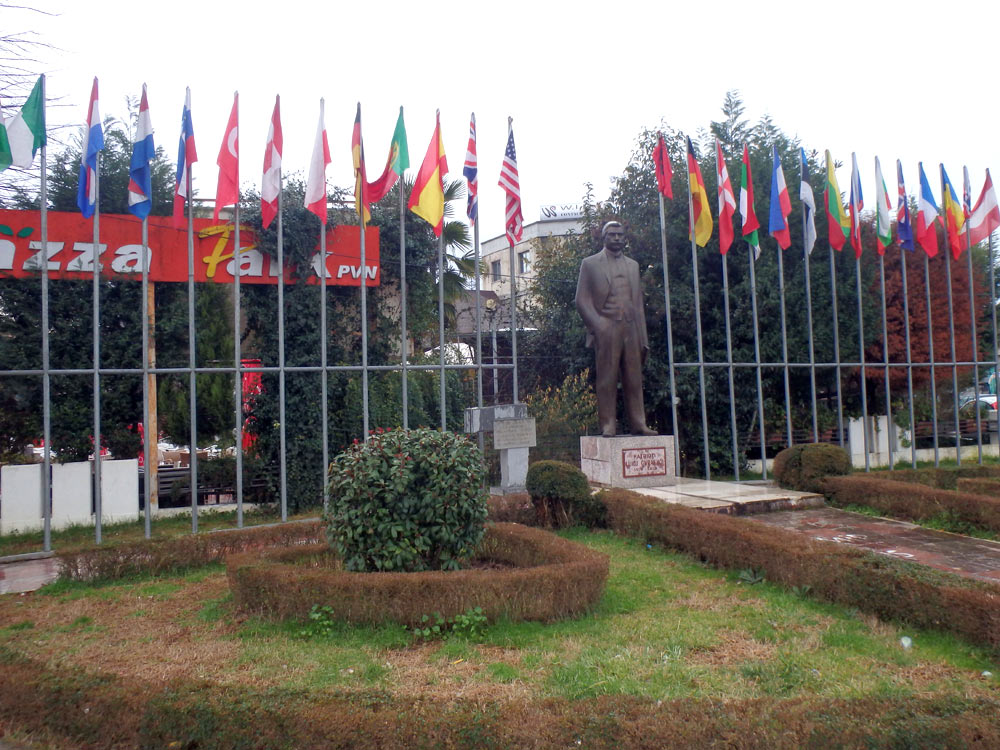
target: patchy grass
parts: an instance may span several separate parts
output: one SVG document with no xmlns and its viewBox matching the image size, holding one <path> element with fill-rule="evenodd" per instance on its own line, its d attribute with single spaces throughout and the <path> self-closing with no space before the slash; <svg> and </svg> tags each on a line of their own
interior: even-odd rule
<svg viewBox="0 0 1000 750">
<path fill-rule="evenodd" d="M 13 650 L 46 663 L 73 664 L 101 672 L 152 679 L 194 678 L 236 688 L 301 689 L 322 693 L 366 695 L 376 691 L 399 698 L 496 700 L 628 696 L 654 700 L 683 699 L 733 700 L 809 696 L 829 698 L 1000 697 L 1000 681 L 981 672 L 1000 673 L 995 656 L 950 636 L 888 624 L 768 583 L 753 583 L 703 566 L 681 555 L 668 553 L 611 534 L 571 530 L 565 535 L 610 555 L 611 570 L 605 595 L 596 609 L 582 618 L 546 624 L 497 622 L 475 640 L 452 634 L 445 641 L 418 642 L 403 626 L 363 627 L 338 623 L 311 637 L 304 622 L 271 623 L 234 612 L 222 566 L 212 566 L 181 576 L 136 579 L 101 585 L 55 583 L 32 595 L 0 598 L 0 641 Z M 904 634 L 913 641 L 908 650 L 900 643 Z"/>
<path fill-rule="evenodd" d="M 995 541 L 1000 540 L 1000 535 L 993 531 L 961 519 L 954 512 L 944 511 L 930 518 L 919 520 L 909 520 L 908 522 L 925 528 L 953 533 L 971 537 Z M 885 514 L 881 511 L 866 505 L 850 504 L 843 507 L 844 510 L 875 518 L 886 518 Z"/>
</svg>

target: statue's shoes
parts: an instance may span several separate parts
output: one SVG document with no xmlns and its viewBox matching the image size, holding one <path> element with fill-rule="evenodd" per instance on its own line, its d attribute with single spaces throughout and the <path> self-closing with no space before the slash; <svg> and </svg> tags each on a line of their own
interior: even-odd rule
<svg viewBox="0 0 1000 750">
<path fill-rule="evenodd" d="M 656 431 L 644 426 L 639 429 L 633 430 L 632 434 L 642 436 L 657 436 L 658 434 Z"/>
</svg>

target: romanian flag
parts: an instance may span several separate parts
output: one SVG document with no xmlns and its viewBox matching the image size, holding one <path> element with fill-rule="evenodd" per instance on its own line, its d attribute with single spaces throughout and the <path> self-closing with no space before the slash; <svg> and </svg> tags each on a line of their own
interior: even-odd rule
<svg viewBox="0 0 1000 750">
<path fill-rule="evenodd" d="M 827 173 L 824 195 L 828 225 L 828 238 L 831 246 L 838 251 L 842 250 L 850 231 L 851 225 L 850 219 L 841 201 L 839 188 L 832 159 L 828 149 L 825 154 Z"/>
<path fill-rule="evenodd" d="M 713 229 L 713 222 L 710 211 L 710 206 L 701 172 L 695 157 L 691 140 L 687 139 L 690 199 L 693 207 L 693 216 L 690 234 L 698 246 L 704 247 L 711 237 Z"/>
<path fill-rule="evenodd" d="M 962 252 L 962 241 L 961 234 L 965 221 L 965 217 L 962 205 L 948 177 L 943 165 L 940 165 L 942 184 L 942 206 L 944 213 L 946 232 L 949 244 L 951 248 L 953 257 L 958 260 Z"/>
<path fill-rule="evenodd" d="M 355 176 L 355 202 L 356 210 L 359 216 L 363 213 L 363 221 L 366 225 L 370 218 L 368 192 L 368 185 L 366 177 L 364 154 L 361 131 L 361 124 L 360 101 L 357 107 L 357 112 L 352 135 L 352 157 Z"/>
<path fill-rule="evenodd" d="M 440 131 L 439 110 L 436 115 L 436 125 L 426 153 L 416 178 L 408 203 L 409 209 L 432 225 L 436 236 L 440 237 L 443 230 L 444 204 L 443 176 L 448 172 L 448 168 Z"/>
</svg>

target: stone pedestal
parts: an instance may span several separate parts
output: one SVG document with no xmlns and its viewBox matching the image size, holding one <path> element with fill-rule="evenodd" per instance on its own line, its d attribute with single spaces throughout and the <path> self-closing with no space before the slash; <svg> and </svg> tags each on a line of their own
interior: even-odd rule
<svg viewBox="0 0 1000 750">
<path fill-rule="evenodd" d="M 628 488 L 662 486 L 674 484 L 676 472 L 674 462 L 674 439 L 673 435 L 643 436 L 624 435 L 615 437 L 585 436 L 580 438 L 581 452 L 581 469 L 591 483 L 598 486 Z"/>
</svg>

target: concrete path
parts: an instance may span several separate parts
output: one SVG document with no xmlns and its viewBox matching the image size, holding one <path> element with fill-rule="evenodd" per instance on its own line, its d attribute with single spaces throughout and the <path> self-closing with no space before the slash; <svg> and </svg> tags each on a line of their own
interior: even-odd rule
<svg viewBox="0 0 1000 750">
<path fill-rule="evenodd" d="M 33 591 L 56 579 L 58 571 L 57 560 L 52 556 L 44 556 L 7 562 L 0 564 L 0 594 L 29 592 Z"/>
<path fill-rule="evenodd" d="M 825 503 L 822 495 L 778 488 L 767 482 L 752 482 L 744 483 L 713 481 L 677 477 L 674 483 L 656 487 L 634 488 L 633 491 L 668 502 L 708 511 L 736 515 L 764 513 L 803 507 L 822 507 Z"/>
</svg>

